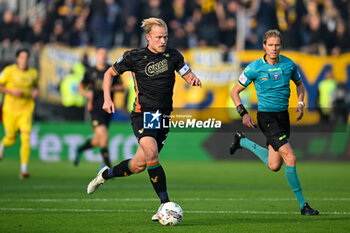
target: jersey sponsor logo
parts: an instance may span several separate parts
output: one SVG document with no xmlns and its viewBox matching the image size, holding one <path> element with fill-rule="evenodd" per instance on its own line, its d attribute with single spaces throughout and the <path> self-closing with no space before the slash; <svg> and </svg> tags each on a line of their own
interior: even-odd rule
<svg viewBox="0 0 350 233">
<path fill-rule="evenodd" d="M 150 77 L 157 75 L 164 72 L 168 70 L 168 66 L 167 59 L 164 59 L 156 63 L 155 62 L 151 62 L 146 65 L 145 70 L 146 75 Z"/>
<path fill-rule="evenodd" d="M 143 117 L 143 128 L 146 129 L 160 129 L 161 127 L 161 114 L 158 109 L 156 112 L 144 112 Z"/>
<path fill-rule="evenodd" d="M 243 74 L 245 73 L 242 73 L 239 78 L 239 81 L 243 84 L 245 84 L 247 80 L 247 77 Z"/>
<path fill-rule="evenodd" d="M 273 74 L 273 79 L 276 80 L 278 80 L 280 76 L 280 74 L 276 72 Z"/>
</svg>

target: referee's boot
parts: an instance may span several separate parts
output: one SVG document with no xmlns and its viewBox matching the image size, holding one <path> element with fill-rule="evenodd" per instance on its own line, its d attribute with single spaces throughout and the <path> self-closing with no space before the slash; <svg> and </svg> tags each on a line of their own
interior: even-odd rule
<svg viewBox="0 0 350 233">
<path fill-rule="evenodd" d="M 319 211 L 310 207 L 308 203 L 305 203 L 302 210 L 301 211 L 301 215 L 319 215 Z"/>
<path fill-rule="evenodd" d="M 242 147 L 240 145 L 240 141 L 241 139 L 246 137 L 244 133 L 240 132 L 235 132 L 234 136 L 234 140 L 230 148 L 230 154 L 233 155 L 236 151 L 237 149 L 241 149 Z"/>
</svg>

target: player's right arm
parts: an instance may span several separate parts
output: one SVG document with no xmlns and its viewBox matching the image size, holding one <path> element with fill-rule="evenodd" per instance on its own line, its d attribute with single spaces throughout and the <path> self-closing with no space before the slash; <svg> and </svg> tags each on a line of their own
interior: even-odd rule
<svg viewBox="0 0 350 233">
<path fill-rule="evenodd" d="M 104 99 L 103 110 L 104 110 L 109 113 L 114 113 L 115 111 L 115 107 L 111 97 L 111 88 L 113 80 L 113 77 L 116 75 L 111 66 L 105 73 L 104 76 L 103 85 Z"/>
</svg>

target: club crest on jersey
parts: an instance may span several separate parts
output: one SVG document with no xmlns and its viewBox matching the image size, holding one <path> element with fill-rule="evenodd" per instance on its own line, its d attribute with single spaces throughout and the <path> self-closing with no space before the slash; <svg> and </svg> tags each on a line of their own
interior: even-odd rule
<svg viewBox="0 0 350 233">
<path fill-rule="evenodd" d="M 278 80 L 280 76 L 280 74 L 276 72 L 273 74 L 273 79 L 276 80 Z"/>
</svg>

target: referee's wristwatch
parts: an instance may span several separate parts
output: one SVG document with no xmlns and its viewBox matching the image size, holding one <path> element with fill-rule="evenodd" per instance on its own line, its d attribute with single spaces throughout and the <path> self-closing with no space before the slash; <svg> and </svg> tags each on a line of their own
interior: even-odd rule
<svg viewBox="0 0 350 233">
<path fill-rule="evenodd" d="M 298 104 L 298 105 L 301 104 L 303 108 L 304 106 L 305 108 L 305 103 L 303 101 L 299 101 Z"/>
</svg>

